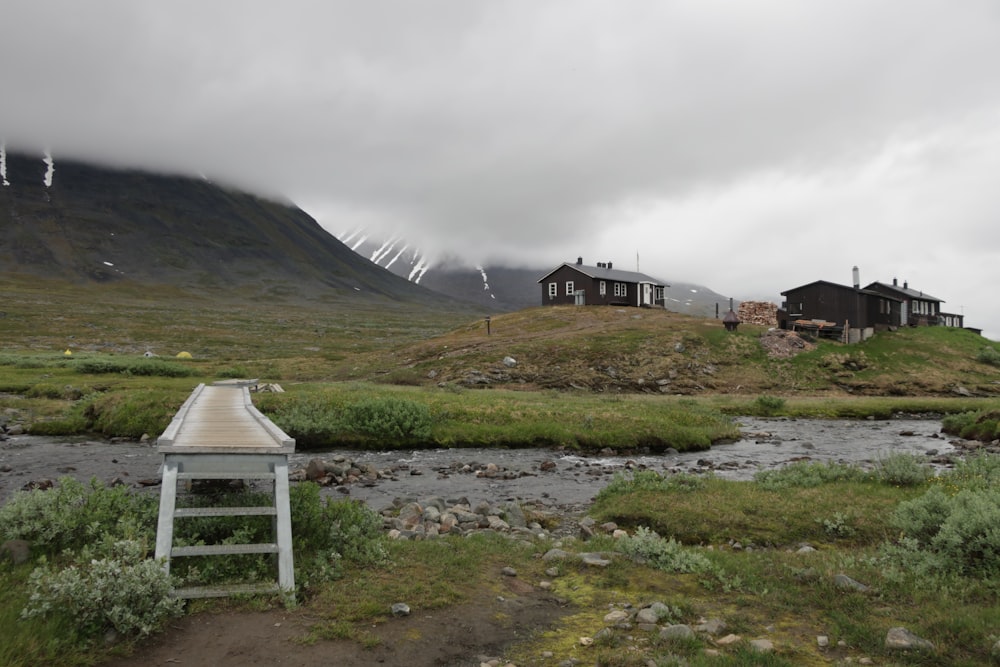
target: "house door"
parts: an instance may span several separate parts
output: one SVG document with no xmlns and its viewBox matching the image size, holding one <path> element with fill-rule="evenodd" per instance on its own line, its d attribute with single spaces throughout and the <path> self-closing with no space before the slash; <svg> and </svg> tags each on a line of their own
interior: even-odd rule
<svg viewBox="0 0 1000 667">
<path fill-rule="evenodd" d="M 652 285 L 648 283 L 644 283 L 642 287 L 642 299 L 640 305 L 650 305 L 653 303 L 652 296 Z"/>
<path fill-rule="evenodd" d="M 907 310 L 908 302 L 902 301 L 900 309 L 900 319 L 899 326 L 906 326 L 908 322 L 908 314 Z"/>
<path fill-rule="evenodd" d="M 574 294 L 575 300 L 575 305 L 581 306 L 586 304 L 586 295 L 585 290 L 576 290 Z"/>
</svg>

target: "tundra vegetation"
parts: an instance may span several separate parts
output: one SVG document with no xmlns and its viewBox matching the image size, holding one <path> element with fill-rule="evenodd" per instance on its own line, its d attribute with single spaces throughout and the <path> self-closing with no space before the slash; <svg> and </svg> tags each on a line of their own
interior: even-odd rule
<svg viewBox="0 0 1000 667">
<path fill-rule="evenodd" d="M 197 383 L 241 376 L 281 384 L 285 392 L 256 396 L 257 405 L 305 448 L 524 446 L 620 450 L 703 449 L 736 436 L 731 415 L 884 419 L 900 413 L 940 416 L 948 432 L 989 442 L 1000 437 L 996 344 L 966 331 L 939 328 L 892 331 L 850 348 L 827 340 L 791 358 L 774 358 L 758 342 L 765 329 L 746 326 L 727 334 L 718 322 L 638 309 L 540 308 L 492 317 L 489 335 L 479 313 L 367 305 L 225 302 L 165 289 L 104 285 L 99 293 L 38 281 L 5 294 L 0 347 L 0 410 L 6 423 L 18 422 L 33 434 L 90 434 L 132 438 L 157 435 Z M 1000 637 L 1000 464 L 993 453 L 970 456 L 938 476 L 913 457 L 887 457 L 874 469 L 802 463 L 743 482 L 642 472 L 618 477 L 601 492 L 588 513 L 625 529 L 629 537 L 566 541 L 565 549 L 621 553 L 605 570 L 563 563 L 552 589 L 575 609 L 557 628 L 508 647 L 510 661 L 528 663 L 546 650 L 601 665 L 690 664 L 823 664 L 838 657 L 864 656 L 895 664 L 990 664 Z M 25 539 L 33 545 L 28 563 L 0 563 L 0 664 L 84 665 L 135 646 L 182 609 L 165 594 L 169 583 L 150 559 L 155 531 L 155 496 L 64 479 L 53 489 L 20 492 L 0 507 L 0 540 Z M 491 535 L 411 542 L 386 540 L 379 517 L 356 502 L 323 500 L 314 484 L 295 484 L 292 502 L 299 601 L 315 620 L 311 638 L 346 637 L 367 645 L 378 640 L 366 630 L 402 598 L 416 609 L 441 609 L 495 585 L 494 571 L 510 565 L 531 581 L 547 578 L 540 555 L 552 545 Z M 723 618 L 731 632 L 755 636 L 768 626 L 778 651 L 760 656 L 740 647 L 711 658 L 706 638 L 667 646 L 651 641 L 641 654 L 620 650 L 626 639 L 616 630 L 582 652 L 577 639 L 597 631 L 609 603 L 665 601 L 671 622 L 692 623 L 703 617 Z M 195 561 L 172 575 L 189 582 L 218 582 L 267 570 L 267 561 L 249 555 L 222 565 Z M 237 532 L 241 538 L 269 529 L 261 523 L 225 517 L 192 522 L 179 538 L 193 544 Z M 902 625 L 933 643 L 933 648 L 900 653 L 885 647 L 886 630 Z M 865 584 L 866 590 L 837 588 L 833 576 L 841 572 Z M 816 634 L 828 634 L 833 650 L 817 648 Z M 230 602 L 191 602 L 188 612 Z M 242 602 L 251 608 L 272 602 L 256 599 Z"/>
</svg>

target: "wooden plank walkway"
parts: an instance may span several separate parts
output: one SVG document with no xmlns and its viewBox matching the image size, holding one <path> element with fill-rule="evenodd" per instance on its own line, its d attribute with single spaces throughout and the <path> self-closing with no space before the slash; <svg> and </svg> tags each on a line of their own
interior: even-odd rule
<svg viewBox="0 0 1000 667">
<path fill-rule="evenodd" d="M 249 553 L 269 553 L 277 555 L 277 583 L 252 589 L 258 592 L 282 592 L 290 601 L 294 601 L 294 574 L 288 478 L 288 455 L 294 451 L 295 441 L 255 408 L 250 398 L 249 387 L 256 381 L 225 381 L 210 386 L 199 385 L 181 407 L 157 442 L 158 450 L 164 457 L 155 558 L 161 559 L 168 573 L 172 558 L 187 556 L 221 556 Z M 203 545 L 180 547 L 173 546 L 174 523 L 179 519 L 203 516 L 272 516 L 274 542 L 254 544 Z M 266 480 L 273 482 L 274 505 L 259 507 L 177 508 L 178 483 L 205 479 L 249 479 Z M 189 588 L 175 591 L 175 595 L 186 597 L 221 596 L 249 592 L 247 585 L 225 587 Z"/>
<path fill-rule="evenodd" d="M 158 450 L 163 453 L 208 452 L 228 453 L 293 452 L 295 442 L 253 406 L 249 393 L 252 381 L 198 385 L 173 418 L 170 425 L 157 440 Z"/>
</svg>

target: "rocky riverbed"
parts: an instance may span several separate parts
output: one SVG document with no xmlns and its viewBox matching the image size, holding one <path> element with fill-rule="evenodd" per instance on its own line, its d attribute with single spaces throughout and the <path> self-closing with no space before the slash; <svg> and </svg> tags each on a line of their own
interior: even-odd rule
<svg viewBox="0 0 1000 667">
<path fill-rule="evenodd" d="M 607 451 L 586 455 L 570 451 L 531 449 L 463 449 L 369 452 L 338 450 L 294 453 L 291 459 L 294 480 L 310 477 L 323 484 L 325 493 L 349 496 L 364 501 L 378 511 L 391 506 L 399 499 L 433 496 L 496 504 L 513 500 L 530 501 L 549 508 L 586 506 L 616 473 L 645 469 L 674 473 L 711 474 L 733 479 L 750 479 L 755 472 L 799 461 L 833 461 L 871 466 L 889 453 L 903 452 L 921 455 L 936 466 L 946 466 L 970 444 L 941 435 L 939 421 L 931 419 L 897 419 L 880 421 L 806 420 L 740 418 L 743 439 L 699 452 L 650 454 L 636 451 L 625 455 Z M 0 438 L 0 503 L 18 489 L 47 485 L 66 475 L 85 481 L 94 478 L 110 484 L 127 484 L 138 489 L 158 489 L 160 457 L 153 442 L 113 441 L 78 438 L 53 439 L 34 436 L 2 434 Z"/>
</svg>

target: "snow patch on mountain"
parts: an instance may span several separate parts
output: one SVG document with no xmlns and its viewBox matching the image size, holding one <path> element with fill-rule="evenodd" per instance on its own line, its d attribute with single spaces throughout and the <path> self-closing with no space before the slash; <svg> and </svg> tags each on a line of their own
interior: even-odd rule
<svg viewBox="0 0 1000 667">
<path fill-rule="evenodd" d="M 408 279 L 413 282 L 419 284 L 420 281 L 429 268 L 429 264 L 421 258 L 416 263 L 408 276 Z"/>
<path fill-rule="evenodd" d="M 46 164 L 47 168 L 44 178 L 44 183 L 46 187 L 51 187 L 53 180 L 55 168 L 53 159 L 51 153 L 46 152 L 42 161 Z"/>
<path fill-rule="evenodd" d="M 395 245 L 395 239 L 390 238 L 374 251 L 369 259 L 374 263 L 381 265 L 380 260 L 390 253 L 393 249 Z"/>
<path fill-rule="evenodd" d="M 480 272 L 483 280 L 483 289 L 488 292 L 491 299 L 495 300 L 496 296 L 491 291 L 487 274 L 483 266 L 476 265 L 476 269 Z"/>
<path fill-rule="evenodd" d="M 5 144 L 0 144 L 0 183 L 6 187 L 11 185 L 7 178 L 7 165 Z"/>
</svg>

